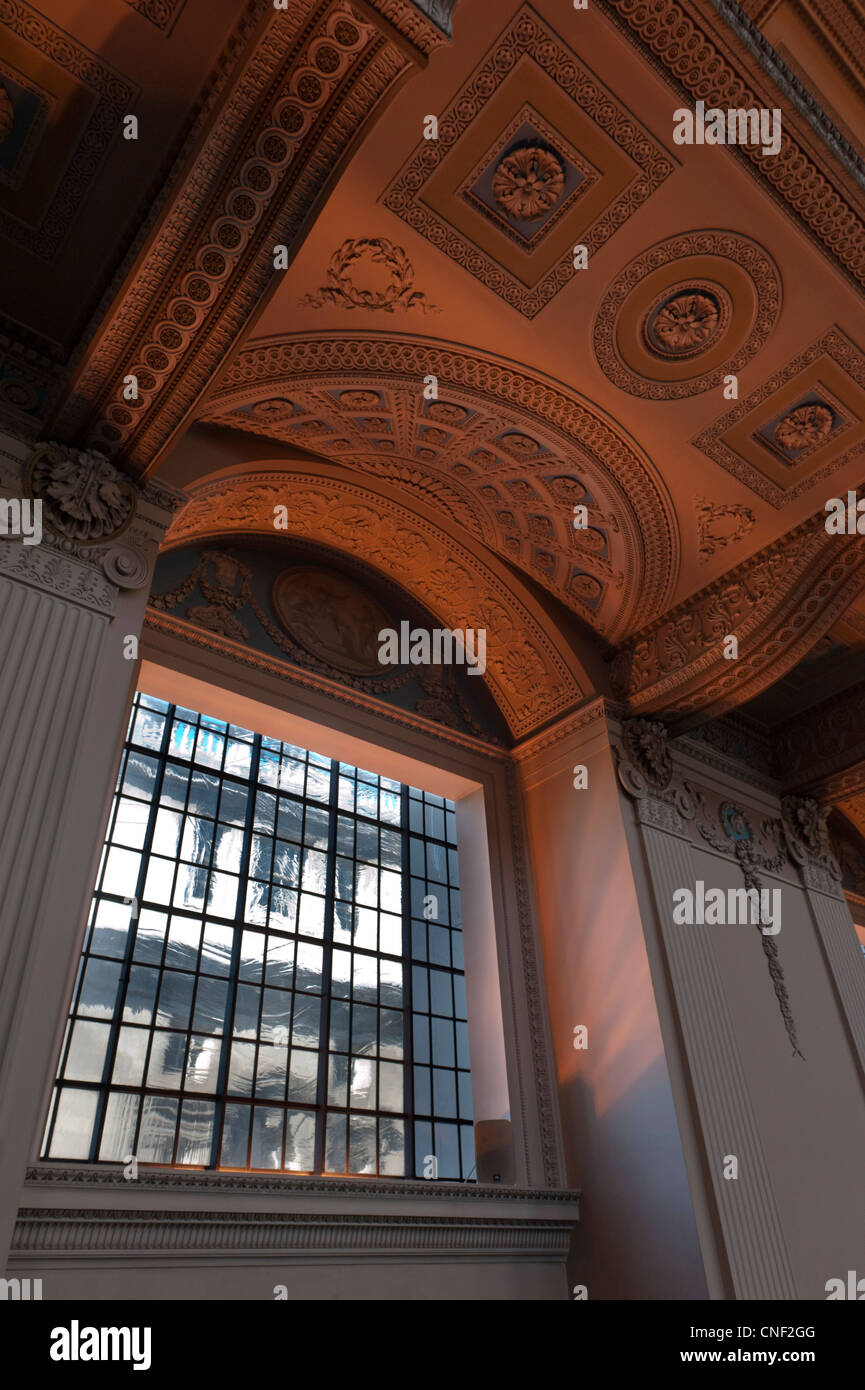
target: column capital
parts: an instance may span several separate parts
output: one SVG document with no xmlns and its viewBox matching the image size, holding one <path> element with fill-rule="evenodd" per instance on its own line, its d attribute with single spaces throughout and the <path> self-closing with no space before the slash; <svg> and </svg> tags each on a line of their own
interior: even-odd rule
<svg viewBox="0 0 865 1390">
<path fill-rule="evenodd" d="M 41 521 L 36 541 L 15 535 L 0 537 L 0 574 L 110 616 L 120 590 L 140 589 L 148 582 L 161 538 L 176 511 L 185 501 L 184 494 L 156 480 L 139 487 L 101 452 L 46 440 L 32 446 L 10 439 L 0 451 L 0 498 L 38 506 Z"/>
</svg>

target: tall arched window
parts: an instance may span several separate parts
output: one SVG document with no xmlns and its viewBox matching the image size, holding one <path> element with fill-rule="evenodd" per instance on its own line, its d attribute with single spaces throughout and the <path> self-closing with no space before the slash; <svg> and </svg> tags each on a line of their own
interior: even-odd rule
<svg viewBox="0 0 865 1390">
<path fill-rule="evenodd" d="M 139 693 L 135 699 L 43 1143 L 47 1158 L 224 1168 L 466 1179 L 473 1175 L 472 1114 L 454 805 L 450 801 Z"/>
</svg>

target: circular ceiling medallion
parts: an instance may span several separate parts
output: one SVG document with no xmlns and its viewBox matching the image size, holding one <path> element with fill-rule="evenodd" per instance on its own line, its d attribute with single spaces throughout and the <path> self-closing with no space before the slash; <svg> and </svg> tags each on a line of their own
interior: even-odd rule
<svg viewBox="0 0 865 1390">
<path fill-rule="evenodd" d="M 701 282 L 687 284 L 663 291 L 645 315 L 642 324 L 642 337 L 650 351 L 663 358 L 673 358 L 680 361 L 695 357 L 708 350 L 726 330 L 732 314 L 732 305 L 728 294 L 719 286 Z"/>
<path fill-rule="evenodd" d="M 727 232 L 710 230 L 685 233 L 661 242 L 632 261 L 611 285 L 597 313 L 592 341 L 599 365 L 610 380 L 626 393 L 650 399 L 681 399 L 721 385 L 724 374 L 736 373 L 759 351 L 777 321 L 782 299 L 780 275 L 768 253 L 752 239 Z"/>
<path fill-rule="evenodd" d="M 491 191 L 499 206 L 510 216 L 519 221 L 529 221 L 537 219 L 554 207 L 561 197 L 565 186 L 564 166 L 555 152 L 544 146 L 531 144 L 514 148 L 499 161 L 491 181 Z"/>
<path fill-rule="evenodd" d="M 274 582 L 272 594 L 273 609 L 279 621 L 291 637 L 312 655 L 339 671 L 360 676 L 381 676 L 387 672 L 378 659 L 380 630 L 394 626 L 391 617 L 372 595 L 359 584 L 343 575 L 322 566 L 298 566 L 282 571 Z"/>
</svg>

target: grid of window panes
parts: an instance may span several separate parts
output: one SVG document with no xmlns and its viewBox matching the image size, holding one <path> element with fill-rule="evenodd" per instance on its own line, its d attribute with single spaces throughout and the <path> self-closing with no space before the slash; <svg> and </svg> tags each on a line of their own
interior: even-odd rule
<svg viewBox="0 0 865 1390">
<path fill-rule="evenodd" d="M 430 1158 L 435 1158 L 434 1174 L 441 1179 L 467 1177 L 474 1169 L 472 1107 L 456 830 L 454 803 L 413 788 L 408 789 L 410 898 L 411 910 L 413 1100 L 415 1176 L 430 1176 Z"/>
<path fill-rule="evenodd" d="M 446 1019 L 454 1035 L 454 1055 L 439 1041 L 432 1074 L 450 1068 L 457 1091 L 468 1083 L 452 804 L 430 797 L 432 839 L 409 833 L 425 794 L 305 750 L 140 694 L 135 700 L 60 1060 L 43 1152 L 49 1158 L 194 1166 L 403 1176 L 422 1169 L 412 1156 L 417 1141 L 438 1158 L 438 1178 L 471 1176 L 470 1146 L 463 1140 L 463 1162 L 455 1167 L 450 1092 L 441 1079 L 412 1106 L 412 995 L 416 992 L 420 1043 Z M 439 936 L 429 938 L 430 968 L 409 981 L 410 901 L 408 861 L 421 845 L 417 884 L 444 900 L 425 929 L 446 929 L 454 944 L 445 970 Z M 426 981 L 447 973 L 451 986 Z"/>
</svg>

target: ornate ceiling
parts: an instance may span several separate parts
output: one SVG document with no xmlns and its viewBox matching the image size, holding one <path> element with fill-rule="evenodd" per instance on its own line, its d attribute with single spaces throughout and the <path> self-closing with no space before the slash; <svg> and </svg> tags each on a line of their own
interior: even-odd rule
<svg viewBox="0 0 865 1390">
<path fill-rule="evenodd" d="M 825 535 L 823 504 L 865 481 L 865 150 L 865 46 L 858 0 L 655 0 L 594 0 L 582 11 L 555 0 L 459 0 L 249 0 L 54 0 L 50 18 L 22 0 L 6 0 L 0 15 L 10 34 L 0 67 L 0 234 L 11 275 L 0 344 L 0 411 L 21 433 L 99 448 L 137 479 L 157 473 L 191 492 L 169 544 L 263 528 L 272 492 L 290 477 L 296 534 L 391 573 L 435 614 L 498 634 L 488 679 L 515 737 L 582 697 L 599 650 L 612 659 L 606 685 L 633 708 L 691 723 L 753 699 L 782 679 L 799 683 L 804 661 L 855 626 L 865 567 L 862 538 Z M 676 144 L 673 112 L 700 99 L 711 105 L 782 111 L 780 150 Z M 722 641 L 732 631 L 741 639 L 739 661 L 725 660 Z M 207 442 L 232 440 L 229 472 Z M 508 653 L 522 633 L 523 683 Z M 138 140 L 123 138 L 128 115 L 138 118 Z"/>
</svg>

